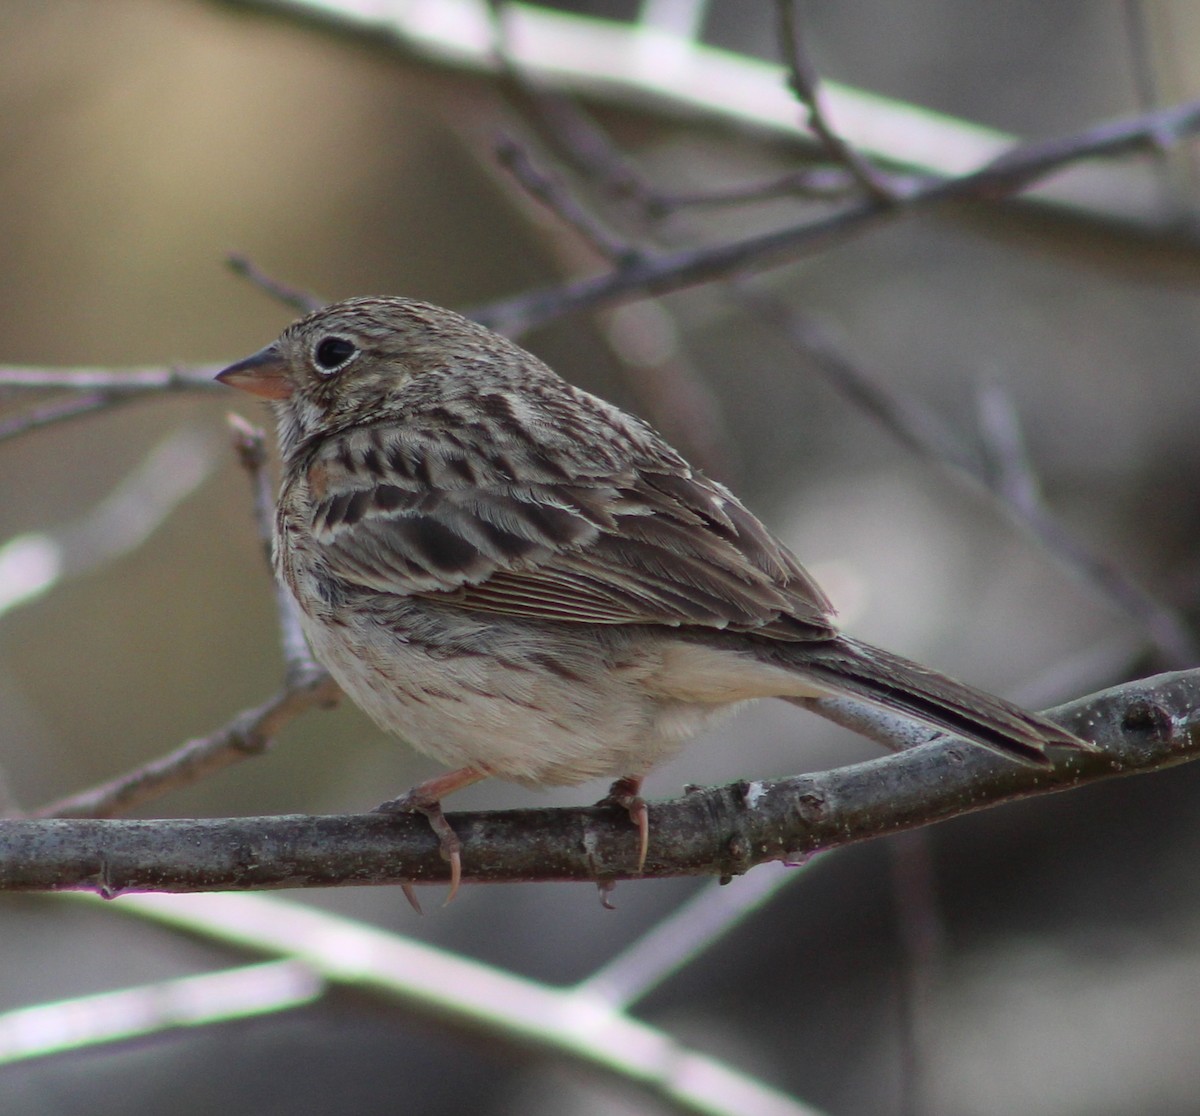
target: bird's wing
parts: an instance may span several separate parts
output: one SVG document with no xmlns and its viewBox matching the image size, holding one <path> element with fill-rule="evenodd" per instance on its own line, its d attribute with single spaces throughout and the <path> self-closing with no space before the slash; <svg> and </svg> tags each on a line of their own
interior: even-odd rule
<svg viewBox="0 0 1200 1116">
<path fill-rule="evenodd" d="M 752 631 L 785 639 L 820 639 L 833 633 L 831 604 L 789 551 L 724 487 L 695 472 L 671 450 L 632 453 L 615 468 L 611 460 L 585 476 L 575 467 L 569 472 L 535 447 L 510 446 L 485 460 L 444 438 L 398 437 L 395 432 L 359 428 L 326 445 L 308 469 L 313 535 L 331 574 L 349 583 L 381 593 L 434 598 L 482 612 L 577 623 L 694 625 Z"/>
</svg>

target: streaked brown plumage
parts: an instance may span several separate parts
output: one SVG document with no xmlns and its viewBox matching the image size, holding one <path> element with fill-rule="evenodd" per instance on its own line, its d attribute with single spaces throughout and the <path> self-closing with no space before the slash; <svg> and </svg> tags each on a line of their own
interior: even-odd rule
<svg viewBox="0 0 1200 1116">
<path fill-rule="evenodd" d="M 276 522 L 276 568 L 297 599 L 313 652 L 350 696 L 381 726 L 455 769 L 385 806 L 429 813 L 457 870 L 457 847 L 436 803 L 441 795 L 490 775 L 533 786 L 617 777 L 645 834 L 645 811 L 636 795 L 642 777 L 722 708 L 750 698 L 847 694 L 1023 760 L 1045 763 L 1047 745 L 1078 746 L 1083 742 L 1045 719 L 836 631 L 829 602 L 797 561 L 728 490 L 694 470 L 647 425 L 565 382 L 519 346 L 450 311 L 408 299 L 380 297 L 334 304 L 291 325 L 274 344 L 219 374 L 221 380 L 274 402 L 284 471 Z"/>
</svg>

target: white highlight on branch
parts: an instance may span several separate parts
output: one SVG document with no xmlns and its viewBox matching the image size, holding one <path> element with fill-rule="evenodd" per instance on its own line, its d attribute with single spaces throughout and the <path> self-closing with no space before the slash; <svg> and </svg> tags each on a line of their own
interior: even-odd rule
<svg viewBox="0 0 1200 1116">
<path fill-rule="evenodd" d="M 24 1008 L 0 1014 L 0 1064 L 7 1063 L 189 1026 L 195 1026 L 279 1011 L 312 1002 L 323 992 L 324 981 L 306 965 L 292 960 L 270 962 Z"/>
<path fill-rule="evenodd" d="M 819 1111 L 766 1085 L 715 1058 L 685 1046 L 667 1033 L 634 1019 L 590 992 L 553 988 L 397 935 L 273 896 L 230 893 L 194 895 L 141 894 L 125 896 L 105 909 L 134 915 L 243 948 L 280 953 L 329 981 L 350 983 L 430 1015 L 477 1030 L 483 1028 L 501 1038 L 577 1060 L 653 1091 L 688 1111 L 716 1116 L 820 1116 Z M 70 900 L 101 902 L 86 893 L 69 893 Z"/>
<path fill-rule="evenodd" d="M 61 546 L 49 535 L 38 532 L 17 536 L 0 546 L 0 614 L 37 597 L 50 588 L 60 578 L 63 562 Z"/>
<path fill-rule="evenodd" d="M 686 114 L 811 140 L 781 65 L 710 46 L 676 31 L 687 28 L 666 18 L 667 5 L 646 3 L 640 22 L 622 22 L 551 10 L 533 4 L 507 3 L 502 8 L 504 55 L 530 77 L 558 90 L 677 115 Z M 1018 142 L 1012 134 L 834 82 L 821 82 L 824 109 L 837 133 L 862 154 L 917 172 L 950 177 L 975 171 Z M 405 50 L 440 63 L 493 73 L 500 69 L 489 0 L 249 0 L 254 6 L 326 19 L 333 26 L 388 37 Z M 1070 175 L 1025 192 L 1029 196 L 1107 219 L 1147 220 L 1157 198 L 1153 176 L 1143 166 L 1073 166 Z"/>
<path fill-rule="evenodd" d="M 215 441 L 186 428 L 167 436 L 103 499 L 82 517 L 54 531 L 21 534 L 0 545 L 0 615 L 47 592 L 62 579 L 86 573 L 139 547 L 169 516 L 179 504 L 208 478 L 217 463 Z"/>
</svg>

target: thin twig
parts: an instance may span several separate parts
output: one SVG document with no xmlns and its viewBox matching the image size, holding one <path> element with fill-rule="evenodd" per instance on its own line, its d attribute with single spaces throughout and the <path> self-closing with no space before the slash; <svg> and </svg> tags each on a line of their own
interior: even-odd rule
<svg viewBox="0 0 1200 1116">
<path fill-rule="evenodd" d="M 273 577 L 273 546 L 274 494 L 267 466 L 267 455 L 264 431 L 237 414 L 229 414 L 227 421 L 234 434 L 234 449 L 251 482 L 254 515 L 267 566 L 272 574 L 282 650 L 285 664 L 285 678 L 288 686 L 304 685 L 324 677 L 326 672 L 314 661 L 301 627 L 298 607 L 290 591 L 279 578 Z"/>
<path fill-rule="evenodd" d="M 55 400 L 49 403 L 0 419 L 0 442 L 52 425 L 112 408 L 122 403 L 131 401 L 133 397 L 126 394 L 117 394 L 106 391 L 93 391 L 88 393 Z"/>
<path fill-rule="evenodd" d="M 322 308 L 328 302 L 315 294 L 283 282 L 267 274 L 247 256 L 237 253 L 232 253 L 226 257 L 227 266 L 237 275 L 241 276 L 279 302 L 302 314 L 306 314 Z"/>
<path fill-rule="evenodd" d="M 547 207 L 565 224 L 572 229 L 603 258 L 619 267 L 623 267 L 637 260 L 640 254 L 638 250 L 612 233 L 598 218 L 579 205 L 573 194 L 555 177 L 535 164 L 526 147 L 510 135 L 502 134 L 497 138 L 495 149 L 497 160 L 513 177 L 527 194 Z"/>
<path fill-rule="evenodd" d="M 111 817 L 198 781 L 234 763 L 268 750 L 277 734 L 298 715 L 315 706 L 329 707 L 341 694 L 326 672 L 314 662 L 300 627 L 296 606 L 287 590 L 273 579 L 286 669 L 284 689 L 262 705 L 242 712 L 225 726 L 210 735 L 190 740 L 171 752 L 114 779 L 50 803 L 33 812 L 32 817 Z M 274 501 L 266 465 L 264 434 L 239 416 L 230 416 L 236 451 L 251 480 L 256 520 L 267 560 L 271 564 L 271 527 Z"/>
<path fill-rule="evenodd" d="M 800 20 L 796 19 L 795 0 L 776 0 L 779 42 L 789 73 L 789 86 L 806 110 L 808 126 L 834 161 L 846 168 L 865 194 L 881 204 L 890 205 L 898 200 L 885 178 L 834 129 L 827 116 L 822 102 L 819 77 L 808 53 Z"/>
<path fill-rule="evenodd" d="M 752 203 L 790 197 L 805 199 L 828 200 L 843 198 L 857 188 L 857 180 L 843 168 L 831 167 L 815 167 L 806 169 L 791 171 L 764 181 L 738 184 L 701 192 L 657 192 L 648 204 L 648 211 L 651 216 L 662 217 L 687 208 L 697 209 L 730 206 L 742 206 Z"/>
<path fill-rule="evenodd" d="M 597 276 L 528 292 L 473 309 L 469 315 L 499 331 L 515 336 L 565 314 L 649 294 L 665 293 L 743 271 L 758 270 L 807 257 L 884 223 L 947 204 L 968 201 L 993 201 L 1009 197 L 1068 165 L 1090 158 L 1108 158 L 1156 148 L 1160 142 L 1175 143 L 1200 129 L 1200 100 L 1152 113 L 1106 122 L 1072 135 L 1020 145 L 972 173 L 955 178 L 926 180 L 903 195 L 903 204 L 886 205 L 873 198 L 853 203 L 819 220 L 749 236 L 733 242 L 643 257 L 629 266 Z"/>
<path fill-rule="evenodd" d="M 604 320 L 610 348 L 618 359 L 618 366 L 642 413 L 711 475 L 732 481 L 737 457 L 729 441 L 713 395 L 677 343 L 675 325 L 667 309 L 650 299 L 620 307 Z M 569 227 L 575 230 L 594 250 L 617 261 L 619 266 L 627 266 L 639 259 L 641 251 L 616 237 L 575 198 L 562 182 L 543 173 L 530 153 L 516 139 L 506 139 L 507 160 L 516 181 Z M 590 125 L 586 131 L 593 145 L 599 144 L 600 129 Z M 572 135 L 557 136 L 562 146 L 570 150 L 576 138 Z M 556 118 L 568 121 L 570 116 L 560 112 Z"/>
<path fill-rule="evenodd" d="M 751 915 L 772 900 L 779 891 L 802 877 L 804 869 L 816 861 L 811 857 L 803 865 L 769 865 L 749 876 L 734 889 L 714 881 L 681 904 L 574 988 L 578 995 L 596 998 L 614 1007 L 628 1008 L 643 999 L 677 972 L 696 961 L 700 954 L 713 947 Z"/>
<path fill-rule="evenodd" d="M 993 380 L 980 387 L 977 397 L 977 410 L 981 444 L 986 456 L 986 471 L 980 475 L 986 479 L 988 488 L 1020 515 L 1042 503 L 1041 486 L 1025 445 L 1019 414 L 1010 393 Z"/>
<path fill-rule="evenodd" d="M 28 390 L 47 390 L 60 389 L 89 392 L 98 390 L 113 395 L 140 394 L 198 390 L 207 391 L 228 390 L 213 380 L 224 364 L 208 364 L 192 366 L 149 366 L 122 368 L 107 368 L 92 366 L 62 367 L 0 365 L 0 393 Z"/>
<path fill-rule="evenodd" d="M 31 812 L 31 818 L 110 818 L 130 811 L 171 791 L 191 785 L 231 765 L 269 750 L 277 734 L 296 717 L 312 708 L 327 706 L 339 692 L 326 676 L 281 691 L 261 705 L 242 712 L 226 725 L 209 735 L 191 739 L 169 753 L 122 776 L 47 804 Z"/>
<path fill-rule="evenodd" d="M 1181 616 L 1142 587 L 1116 563 L 1079 540 L 1036 497 L 1036 488 L 1026 479 L 1016 482 L 1011 474 L 1013 463 L 998 471 L 986 469 L 928 409 L 892 394 L 879 379 L 847 357 L 819 325 L 767 294 L 741 284 L 736 296 L 764 319 L 773 322 L 837 389 L 873 416 L 906 447 L 947 469 L 954 476 L 988 492 L 1011 520 L 1038 541 L 1045 550 L 1094 593 L 1137 621 L 1172 666 L 1195 662 L 1200 656 L 1200 647 Z"/>
</svg>

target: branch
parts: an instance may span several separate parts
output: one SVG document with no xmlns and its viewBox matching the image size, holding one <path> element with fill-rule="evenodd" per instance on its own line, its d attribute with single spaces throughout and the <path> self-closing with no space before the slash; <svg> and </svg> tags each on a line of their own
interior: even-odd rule
<svg viewBox="0 0 1200 1116">
<path fill-rule="evenodd" d="M 933 742 L 898 754 L 821 773 L 699 791 L 650 807 L 651 841 L 644 877 L 714 875 L 727 879 L 765 861 L 802 859 L 815 852 L 879 837 L 1014 801 L 1123 775 L 1161 769 L 1200 757 L 1200 671 L 1188 671 L 1126 684 L 1051 711 L 1056 720 L 1098 744 L 1095 753 L 1067 752 L 1051 770 L 1013 762 L 983 749 L 952 741 Z M 13 820 L 1 823 L 0 890 L 89 889 L 110 897 L 129 891 L 202 891 L 445 882 L 449 873 L 436 839 L 422 817 L 368 815 L 131 821 Z M 609 806 L 451 814 L 450 823 L 463 840 L 463 879 L 471 882 L 610 881 L 636 878 L 637 836 L 624 811 Z"/>
<path fill-rule="evenodd" d="M 800 22 L 796 17 L 795 0 L 776 0 L 779 40 L 789 72 L 789 86 L 806 110 L 808 126 L 832 159 L 846 169 L 863 192 L 878 202 L 887 205 L 893 204 L 897 199 L 884 177 L 834 129 L 828 118 L 821 94 L 819 77 L 808 54 Z"/>
<path fill-rule="evenodd" d="M 79 390 L 105 392 L 115 397 L 165 392 L 199 390 L 228 391 L 222 384 L 213 381 L 225 364 L 207 364 L 187 366 L 146 366 L 123 368 L 109 368 L 93 366 L 53 367 L 0 365 L 0 394 L 20 390 Z"/>
<path fill-rule="evenodd" d="M 1118 564 L 1077 537 L 1044 504 L 1024 459 L 1015 417 L 993 393 L 981 418 L 989 460 L 982 465 L 953 432 L 944 426 L 931 410 L 890 390 L 883 381 L 846 355 L 822 326 L 768 294 L 745 283 L 735 287 L 736 298 L 764 320 L 773 323 L 837 390 L 875 419 L 907 448 L 946 470 L 950 475 L 988 493 L 1013 523 L 1030 535 L 1052 558 L 1097 596 L 1136 621 L 1172 666 L 1194 663 L 1200 653 L 1189 627 L 1178 613 L 1152 595 Z"/>
<path fill-rule="evenodd" d="M 238 0 L 238 6 L 318 27 L 324 32 L 441 66 L 504 74 L 516 69 L 542 89 L 670 119 L 685 118 L 750 133 L 756 141 L 769 134 L 806 148 L 820 149 L 820 142 L 798 125 L 793 96 L 785 86 L 778 65 L 646 26 L 641 20 L 625 22 L 565 12 L 531 4 L 508 3 L 502 9 L 505 51 L 495 50 L 494 0 L 454 0 L 454 19 L 446 19 L 439 4 L 369 5 L 348 0 Z M 1009 134 L 919 106 L 833 82 L 823 82 L 822 89 L 842 137 L 870 159 L 921 174 L 956 175 L 987 160 L 1017 140 Z M 1103 175 L 1078 175 L 1039 192 L 1036 201 L 1047 211 L 1090 220 L 1108 229 L 1155 238 L 1165 235 L 1194 248 L 1197 239 L 1171 214 L 1144 202 L 1144 178 L 1111 170 Z"/>
<path fill-rule="evenodd" d="M 283 282 L 266 273 L 249 257 L 240 253 L 231 253 L 226 258 L 226 264 L 234 274 L 245 279 L 271 297 L 301 315 L 305 315 L 323 307 L 328 301 L 313 293 Z"/>
<path fill-rule="evenodd" d="M 281 994 L 299 1002 L 317 979 L 350 987 L 425 1018 L 528 1051 L 548 1053 L 645 1092 L 667 1111 L 705 1116 L 820 1116 L 818 1110 L 773 1088 L 732 1065 L 630 1015 L 588 985 L 555 988 L 363 923 L 272 896 L 210 895 L 183 903 L 166 896 L 133 896 L 117 908 L 124 913 L 256 953 L 271 953 L 306 966 L 312 975 L 307 985 L 299 972 L 272 970 L 284 983 Z M 74 1028 L 85 1029 L 90 1020 L 86 1002 Z M 21 1037 L 33 1042 L 46 1033 L 25 1031 Z M 31 1019 L 31 1023 L 54 1023 L 53 1016 Z M 254 977 L 253 970 L 241 970 L 249 986 Z"/>
<path fill-rule="evenodd" d="M 120 777 L 50 803 L 30 813 L 32 818 L 109 818 L 129 811 L 168 792 L 191 784 L 237 762 L 263 753 L 286 724 L 311 708 L 328 706 L 340 692 L 323 672 L 300 684 L 287 687 L 261 705 L 238 714 L 231 722 L 207 736 L 191 739 L 167 754 Z M 15 824 L 1 821 L 0 826 Z"/>
<path fill-rule="evenodd" d="M 314 707 L 330 707 L 340 696 L 340 691 L 327 673 L 313 659 L 300 627 L 297 608 L 289 592 L 273 577 L 285 671 L 285 683 L 281 691 L 259 707 L 243 711 L 228 724 L 206 737 L 194 738 L 160 758 L 95 787 L 64 797 L 31 813 L 34 818 L 105 818 L 125 813 L 146 802 L 193 783 L 235 763 L 268 750 L 275 736 L 294 718 Z M 234 436 L 234 449 L 251 482 L 254 514 L 269 569 L 271 565 L 271 529 L 274 501 L 266 465 L 264 433 L 239 416 L 228 416 Z"/>
<path fill-rule="evenodd" d="M 871 198 L 848 205 L 827 217 L 717 245 L 641 257 L 610 273 L 543 288 L 474 309 L 468 315 L 498 331 L 517 335 L 565 314 L 642 295 L 663 293 L 741 272 L 763 269 L 810 256 L 878 225 L 951 203 L 993 201 L 1011 196 L 1068 165 L 1090 158 L 1109 158 L 1137 151 L 1156 151 L 1200 130 L 1200 101 L 1102 124 L 1064 137 L 1020 145 L 972 173 L 949 179 L 930 179 L 910 189 L 895 205 Z"/>
</svg>

